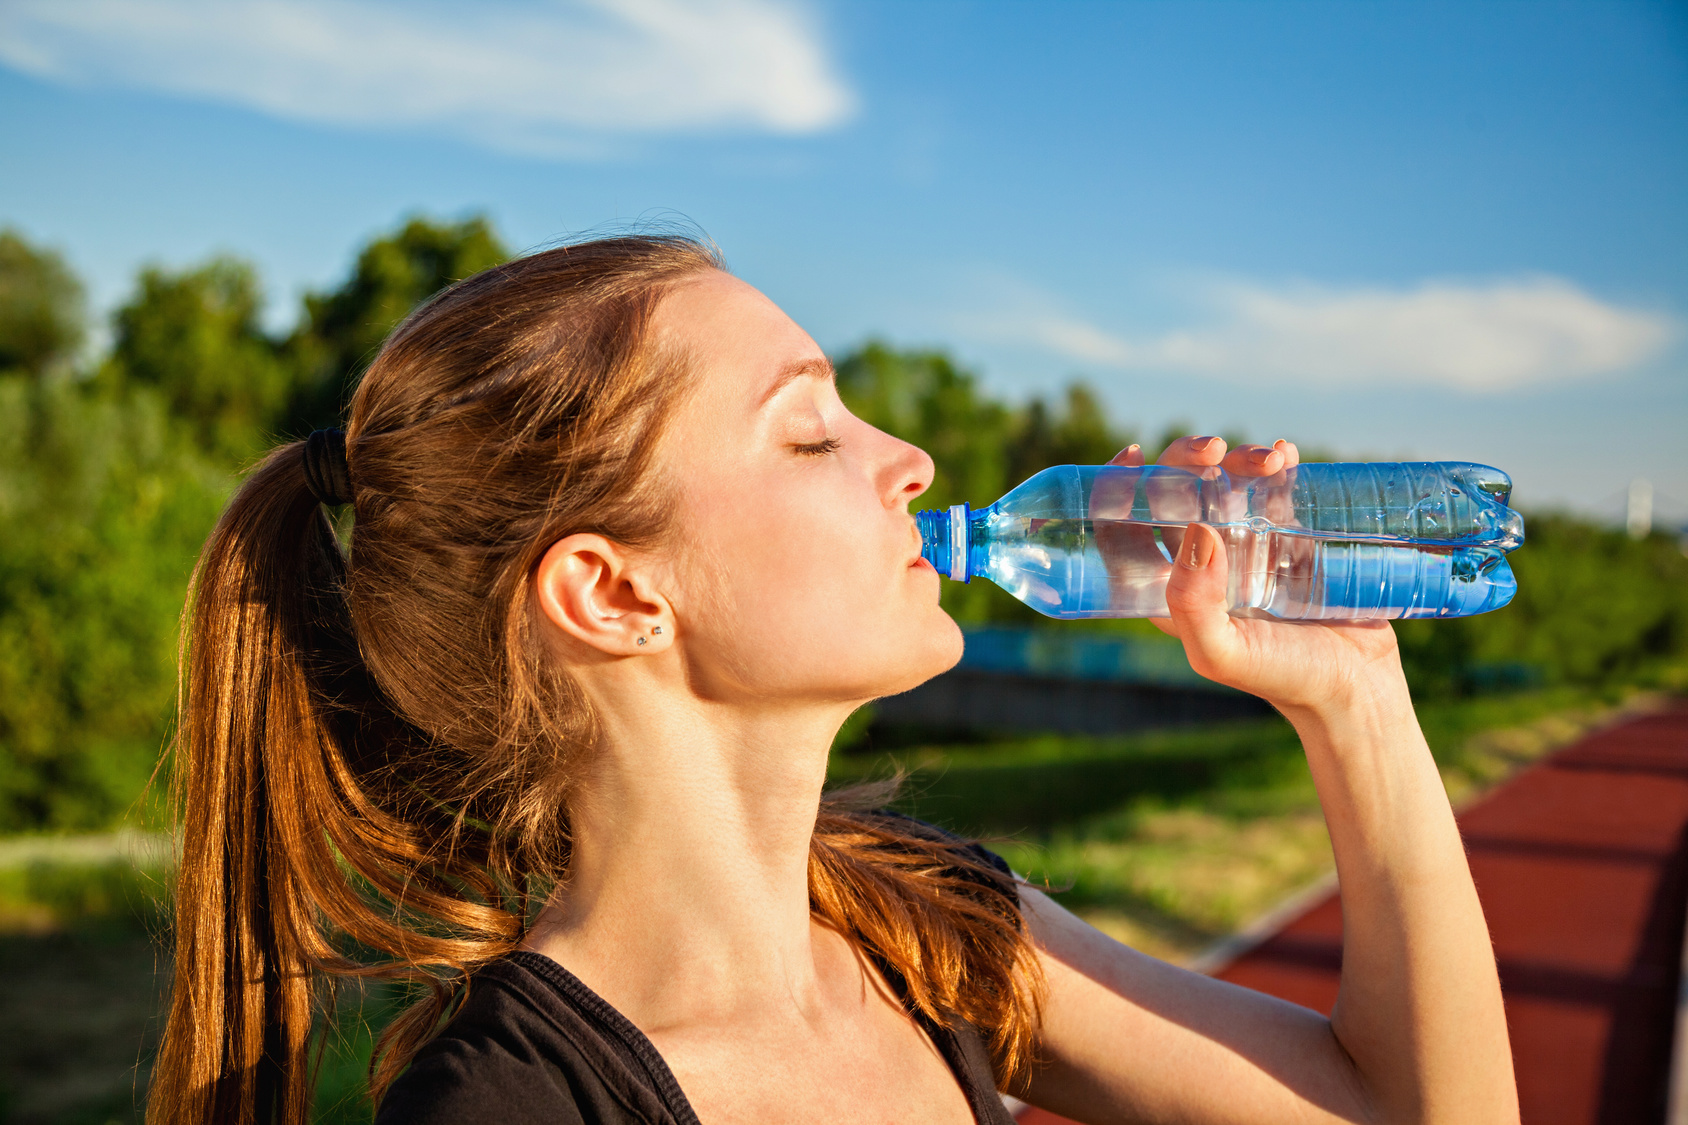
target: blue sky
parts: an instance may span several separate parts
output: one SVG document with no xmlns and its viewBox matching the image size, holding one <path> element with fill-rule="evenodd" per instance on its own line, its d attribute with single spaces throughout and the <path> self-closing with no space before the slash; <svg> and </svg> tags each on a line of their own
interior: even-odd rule
<svg viewBox="0 0 1688 1125">
<path fill-rule="evenodd" d="M 0 11 L 0 220 L 65 251 L 104 308 L 122 299 L 140 263 L 187 264 L 223 249 L 258 262 L 283 325 L 304 289 L 335 284 L 359 244 L 413 211 L 450 217 L 483 210 L 518 247 L 642 218 L 685 217 L 716 238 L 739 274 L 764 289 L 834 353 L 872 336 L 950 349 L 998 392 L 1016 398 L 1082 377 L 1100 389 L 1116 418 L 1153 434 L 1173 420 L 1268 440 L 1283 436 L 1360 456 L 1475 459 L 1510 470 L 1522 505 L 1562 505 L 1616 519 L 1631 479 L 1652 480 L 1663 520 L 1688 523 L 1688 6 L 1613 2 L 1066 3 L 735 0 L 77 0 L 10 0 Z"/>
</svg>

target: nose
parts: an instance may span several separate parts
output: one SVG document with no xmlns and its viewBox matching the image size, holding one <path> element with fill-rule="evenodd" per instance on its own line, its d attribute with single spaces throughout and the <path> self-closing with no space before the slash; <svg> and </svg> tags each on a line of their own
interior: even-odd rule
<svg viewBox="0 0 1688 1125">
<path fill-rule="evenodd" d="M 930 455 L 917 446 L 889 435 L 883 435 L 889 447 L 886 461 L 884 497 L 887 507 L 905 507 L 908 503 L 931 487 L 935 476 L 935 465 Z"/>
</svg>

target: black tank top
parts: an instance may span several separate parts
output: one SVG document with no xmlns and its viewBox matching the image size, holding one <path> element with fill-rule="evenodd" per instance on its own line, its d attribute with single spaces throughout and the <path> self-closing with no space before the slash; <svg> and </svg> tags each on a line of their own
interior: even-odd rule
<svg viewBox="0 0 1688 1125">
<path fill-rule="evenodd" d="M 558 963 L 542 955 L 523 951 L 486 966 L 476 974 L 466 1002 L 445 1029 L 421 1049 L 409 1068 L 390 1087 L 375 1119 L 379 1125 L 699 1125 L 697 1116 L 655 1046 L 629 1020 Z M 948 1028 L 911 1011 L 911 1015 L 930 1037 L 956 1077 L 979 1125 L 1014 1125 L 995 1089 L 988 1053 L 977 1029 L 961 1021 Z M 894 972 L 886 976 L 897 987 Z"/>
</svg>

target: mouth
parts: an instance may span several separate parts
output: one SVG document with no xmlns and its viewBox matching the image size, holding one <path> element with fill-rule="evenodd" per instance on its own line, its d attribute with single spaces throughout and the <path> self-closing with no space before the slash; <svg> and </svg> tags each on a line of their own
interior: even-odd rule
<svg viewBox="0 0 1688 1125">
<path fill-rule="evenodd" d="M 911 519 L 909 525 L 914 547 L 914 557 L 909 564 L 910 567 L 924 565 L 931 569 L 931 564 L 924 558 L 924 541 L 917 524 Z"/>
</svg>

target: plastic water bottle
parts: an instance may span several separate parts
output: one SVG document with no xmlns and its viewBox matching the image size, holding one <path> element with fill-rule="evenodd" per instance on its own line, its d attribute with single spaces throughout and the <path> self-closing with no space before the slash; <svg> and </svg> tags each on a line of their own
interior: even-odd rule
<svg viewBox="0 0 1688 1125">
<path fill-rule="evenodd" d="M 916 514 L 926 560 L 953 581 L 985 576 L 1040 612 L 1057 619 L 1167 616 L 1166 584 L 1187 524 L 1203 522 L 1217 529 L 1229 556 L 1228 599 L 1232 615 L 1297 620 L 1474 616 L 1506 605 L 1517 589 L 1505 554 L 1523 544 L 1523 518 L 1508 506 L 1511 478 L 1492 467 L 1462 462 L 1300 464 L 1269 477 L 1232 477 L 1216 467 L 1197 471 L 1161 466 L 1055 466 L 1036 474 L 989 507 L 975 512 L 964 505 Z"/>
</svg>

